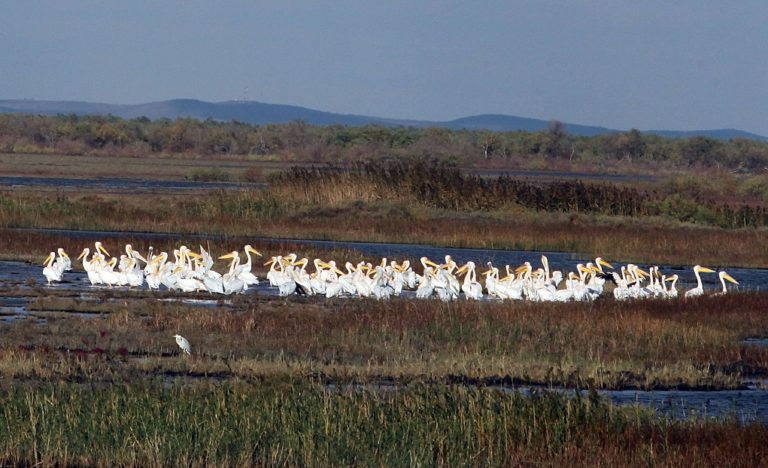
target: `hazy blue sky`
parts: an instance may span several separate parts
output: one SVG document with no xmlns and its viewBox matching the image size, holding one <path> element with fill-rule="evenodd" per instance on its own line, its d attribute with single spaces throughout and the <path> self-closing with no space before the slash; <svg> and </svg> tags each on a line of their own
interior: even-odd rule
<svg viewBox="0 0 768 468">
<path fill-rule="evenodd" d="M 0 97 L 134 103 L 186 97 L 212 101 L 243 99 L 304 106 L 328 111 L 402 118 L 444 120 L 481 113 L 499 113 L 626 129 L 695 129 L 733 127 L 768 135 L 768 1 L 498 1 L 189 1 L 41 1 L 2 1 L 0 25 Z"/>
</svg>

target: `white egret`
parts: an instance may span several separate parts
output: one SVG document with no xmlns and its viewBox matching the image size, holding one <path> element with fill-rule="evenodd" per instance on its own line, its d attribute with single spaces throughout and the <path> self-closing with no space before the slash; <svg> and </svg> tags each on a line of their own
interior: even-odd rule
<svg viewBox="0 0 768 468">
<path fill-rule="evenodd" d="M 182 351 L 188 355 L 191 355 L 191 346 L 188 340 L 182 336 L 177 334 L 174 337 L 178 345 L 182 350 Z"/>
</svg>

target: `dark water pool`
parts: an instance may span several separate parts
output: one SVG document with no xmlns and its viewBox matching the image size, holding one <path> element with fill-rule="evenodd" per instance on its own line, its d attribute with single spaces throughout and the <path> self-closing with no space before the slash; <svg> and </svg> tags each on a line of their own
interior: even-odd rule
<svg viewBox="0 0 768 468">
<path fill-rule="evenodd" d="M 64 178 L 30 177 L 6 177 L 0 177 L 0 186 L 8 188 L 25 188 L 44 187 L 58 189 L 95 189 L 103 191 L 142 191 L 159 190 L 165 192 L 200 190 L 252 188 L 264 188 L 267 184 L 259 183 L 213 182 L 182 180 L 175 181 L 168 180 L 125 179 L 115 178 L 94 178 L 86 179 Z"/>
</svg>

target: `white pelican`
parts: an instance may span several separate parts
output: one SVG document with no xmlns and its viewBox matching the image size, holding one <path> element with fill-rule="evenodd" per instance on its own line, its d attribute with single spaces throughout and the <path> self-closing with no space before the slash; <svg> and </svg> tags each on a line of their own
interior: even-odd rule
<svg viewBox="0 0 768 468">
<path fill-rule="evenodd" d="M 183 274 L 182 267 L 180 266 L 174 270 L 173 274 L 177 275 L 176 280 L 176 287 L 182 291 L 186 292 L 207 291 L 205 284 L 199 279 L 193 277 L 189 277 L 179 276 L 179 275 Z"/>
<path fill-rule="evenodd" d="M 128 265 L 125 272 L 127 282 L 129 286 L 138 287 L 142 286 L 144 282 L 144 273 L 141 267 L 139 266 L 136 258 L 132 257 L 128 259 Z"/>
<path fill-rule="evenodd" d="M 464 280 L 461 288 L 464 293 L 466 299 L 472 299 L 477 300 L 482 299 L 483 295 L 482 290 L 482 285 L 476 280 L 475 262 L 470 261 L 456 271 L 457 276 L 463 273 L 465 274 Z"/>
<path fill-rule="evenodd" d="M 722 285 L 722 291 L 716 294 L 719 295 L 724 295 L 728 293 L 725 282 L 726 280 L 734 284 L 738 285 L 739 283 L 725 271 L 720 271 L 718 274 L 720 281 Z"/>
<path fill-rule="evenodd" d="M 372 281 L 372 294 L 377 300 L 389 299 L 395 290 L 388 283 L 385 269 L 381 266 L 376 266 L 374 270 L 374 275 Z"/>
<path fill-rule="evenodd" d="M 240 259 L 238 251 L 233 251 L 228 254 L 220 256 L 219 259 L 231 259 L 229 271 L 226 274 L 222 275 L 224 294 L 243 293 L 247 287 L 244 281 L 239 278 L 241 270 L 239 265 Z"/>
<path fill-rule="evenodd" d="M 56 262 L 61 264 L 64 271 L 71 271 L 72 269 L 71 264 L 71 260 L 67 253 L 61 247 L 56 250 L 58 255 L 56 261 Z"/>
<path fill-rule="evenodd" d="M 125 249 L 128 258 L 132 258 L 136 260 L 141 260 L 146 265 L 148 261 L 147 259 L 143 257 L 140 253 L 136 251 L 132 248 L 131 244 L 126 244 Z"/>
<path fill-rule="evenodd" d="M 191 277 L 202 282 L 206 290 L 211 293 L 224 294 L 223 276 L 211 269 L 213 261 L 209 254 L 201 247 L 202 254 L 197 254 L 187 250 L 186 255 L 194 260 L 195 266 L 191 273 Z"/>
<path fill-rule="evenodd" d="M 644 298 L 648 296 L 648 292 L 643 289 L 640 286 L 645 277 L 650 275 L 641 270 L 637 265 L 631 264 L 627 266 L 627 273 L 633 277 L 633 281 L 628 289 L 630 298 Z"/>
<path fill-rule="evenodd" d="M 485 285 L 486 290 L 489 296 L 496 297 L 504 299 L 497 290 L 498 280 L 498 268 L 493 266 L 491 262 L 487 262 L 488 270 L 482 273 L 483 276 L 486 276 Z"/>
<path fill-rule="evenodd" d="M 293 279 L 297 284 L 297 291 L 299 294 L 314 295 L 315 293 L 312 287 L 311 276 L 306 270 L 308 262 L 308 258 L 303 258 L 294 262 L 292 266 L 292 271 L 290 273 Z"/>
<path fill-rule="evenodd" d="M 626 267 L 621 265 L 620 271 L 621 275 L 615 271 L 611 273 L 612 278 L 615 284 L 615 288 L 613 290 L 613 295 L 616 300 L 624 300 L 628 298 L 628 281 L 626 275 Z"/>
<path fill-rule="evenodd" d="M 160 283 L 170 290 L 178 289 L 177 282 L 177 278 L 174 272 L 175 269 L 178 265 L 178 251 L 174 249 L 174 254 L 176 258 L 176 262 L 172 262 L 168 261 L 168 256 L 167 252 L 163 252 L 158 256 L 161 260 L 158 264 L 158 272 Z"/>
<path fill-rule="evenodd" d="M 591 265 L 593 273 L 587 285 L 589 294 L 591 299 L 595 299 L 603 293 L 605 282 L 605 278 L 607 277 L 607 273 L 603 269 L 604 266 L 613 270 L 613 266 L 609 263 L 605 261 L 600 257 L 596 257 L 594 265 Z"/>
<path fill-rule="evenodd" d="M 166 258 L 168 253 L 164 252 L 160 255 L 156 256 L 149 261 L 144 270 L 147 286 L 151 289 L 159 289 L 161 282 L 161 269 L 165 262 L 165 256 Z"/>
<path fill-rule="evenodd" d="M 431 266 L 426 266 L 421 277 L 420 276 L 420 281 L 416 291 L 416 298 L 423 299 L 431 297 L 435 289 L 434 282 L 433 284 L 434 277 L 433 270 Z"/>
<path fill-rule="evenodd" d="M 438 268 L 434 275 L 434 289 L 440 299 L 445 302 L 458 298 L 458 294 L 460 290 L 460 285 L 458 282 L 446 269 Z M 454 290 L 453 281 L 455 281 L 458 285 L 459 290 Z"/>
<path fill-rule="evenodd" d="M 570 285 L 571 287 L 573 301 L 583 301 L 589 298 L 589 293 L 587 285 L 587 274 L 592 274 L 591 270 L 587 268 L 582 264 L 576 264 L 577 272 L 572 277 Z"/>
<path fill-rule="evenodd" d="M 123 285 L 127 284 L 127 279 L 123 273 L 114 271 L 114 268 L 117 262 L 117 259 L 113 257 L 110 261 L 105 263 L 101 262 L 97 270 L 97 271 L 102 283 L 108 285 L 108 286 Z"/>
<path fill-rule="evenodd" d="M 44 265 L 43 274 L 46 278 L 49 286 L 52 281 L 56 282 L 61 281 L 63 275 L 64 269 L 64 265 L 59 263 L 54 263 L 56 256 L 55 252 L 50 252 L 49 256 L 46 259 L 43 264 Z"/>
<path fill-rule="evenodd" d="M 413 270 L 410 265 L 410 260 L 404 260 L 400 266 L 400 267 L 404 274 L 405 281 L 405 285 L 410 289 L 415 289 L 418 279 L 416 274 Z"/>
<path fill-rule="evenodd" d="M 353 283 L 353 279 L 356 273 L 355 267 L 348 260 L 345 264 L 346 273 L 339 276 L 338 282 L 341 286 L 341 292 L 350 295 L 356 295 L 356 289 Z"/>
<path fill-rule="evenodd" d="M 528 264 L 511 271 L 508 265 L 504 266 L 507 272 L 507 276 L 499 280 L 497 287 L 497 291 L 501 291 L 507 298 L 514 300 L 523 300 L 526 289 L 528 273 L 527 267 L 529 267 L 531 263 L 525 262 Z"/>
<path fill-rule="evenodd" d="M 351 281 L 356 293 L 360 297 L 370 297 L 373 293 L 372 288 L 373 284 L 371 279 L 365 271 L 365 270 L 370 271 L 370 267 L 363 262 L 360 262 L 356 267 L 352 276 Z"/>
<path fill-rule="evenodd" d="M 94 258 L 88 260 L 88 255 L 90 252 L 90 248 L 84 248 L 81 254 L 77 257 L 77 261 L 78 260 L 82 259 L 83 268 L 86 272 L 89 280 L 92 285 L 100 284 L 100 279 L 96 270 L 93 262 Z M 95 253 L 93 257 L 96 257 Z"/>
<path fill-rule="evenodd" d="M 446 282 L 448 297 L 452 299 L 458 298 L 459 294 L 461 291 L 461 284 L 453 273 L 457 266 L 456 262 L 452 259 L 450 255 L 446 255 L 444 264 L 439 267 L 446 272 L 442 275 Z"/>
<path fill-rule="evenodd" d="M 697 280 L 697 286 L 690 290 L 686 291 L 684 298 L 701 296 L 703 293 L 703 287 L 700 275 L 700 273 L 712 273 L 715 271 L 713 270 L 696 264 L 693 268 L 694 273 Z"/>
<path fill-rule="evenodd" d="M 676 288 L 676 284 L 679 278 L 678 274 L 674 274 L 668 278 L 662 277 L 662 285 L 666 282 L 671 282 L 671 284 L 668 288 L 664 284 L 665 297 L 670 298 L 675 298 L 678 296 L 678 292 Z"/>
<path fill-rule="evenodd" d="M 105 249 L 100 241 L 96 241 L 94 244 L 95 248 L 94 253 L 98 252 L 106 256 L 110 256 L 109 252 Z"/>
<path fill-rule="evenodd" d="M 265 266 L 269 265 L 270 269 L 266 276 L 271 286 L 278 287 L 284 282 L 289 279 L 285 273 L 284 261 L 282 256 L 274 256 L 264 264 Z"/>
<path fill-rule="evenodd" d="M 565 289 L 561 289 L 554 292 L 554 301 L 561 302 L 567 302 L 574 299 L 574 293 L 573 286 L 578 283 L 579 277 L 573 272 L 568 272 L 568 278 L 565 282 Z"/>
<path fill-rule="evenodd" d="M 251 272 L 252 262 L 251 253 L 256 254 L 254 255 L 262 256 L 262 254 L 250 245 L 245 245 L 244 250 L 247 258 L 247 262 L 241 267 L 243 267 L 238 277 L 246 284 L 246 287 L 252 285 L 257 285 L 259 281 L 257 277 Z"/>
<path fill-rule="evenodd" d="M 595 258 L 595 265 L 601 274 L 605 274 L 605 273 L 602 267 L 606 267 L 611 269 L 615 268 L 609 263 L 604 260 L 600 257 Z"/>
</svg>

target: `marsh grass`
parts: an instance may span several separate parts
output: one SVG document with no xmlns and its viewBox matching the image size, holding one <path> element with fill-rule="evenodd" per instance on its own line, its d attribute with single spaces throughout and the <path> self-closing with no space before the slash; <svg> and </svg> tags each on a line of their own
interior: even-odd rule
<svg viewBox="0 0 768 468">
<path fill-rule="evenodd" d="M 463 173 L 457 168 L 441 162 L 420 160 L 392 160 L 368 162 L 338 167 L 295 167 L 272 177 L 270 190 L 282 198 L 312 205 L 336 205 L 353 200 L 369 203 L 378 200 L 402 203 L 413 202 L 427 207 L 468 212 L 493 210 L 511 206 L 542 212 L 584 213 L 608 216 L 640 217 L 659 216 L 680 221 L 688 221 L 727 228 L 760 227 L 768 225 L 768 211 L 761 201 L 739 203 L 735 200 L 723 200 L 698 192 L 682 191 L 674 185 L 670 191 L 657 190 L 637 184 L 586 182 L 579 180 L 534 181 L 504 176 L 489 178 Z"/>
<path fill-rule="evenodd" d="M 482 385 L 526 383 L 587 388 L 740 388 L 744 375 L 768 375 L 768 348 L 743 345 L 746 336 L 768 336 L 767 295 L 754 293 L 687 301 L 620 303 L 608 300 L 590 304 L 457 303 L 445 304 L 435 301 L 291 300 L 245 296 L 220 307 L 200 308 L 178 302 L 161 302 L 151 297 L 101 300 L 101 314 L 86 319 L 59 313 L 46 315 L 46 326 L 29 319 L 0 327 L 0 376 L 16 379 L 37 378 L 120 381 L 174 373 L 199 375 L 214 374 L 245 380 L 298 376 L 328 382 L 461 382 Z M 45 297 L 34 301 L 37 309 L 76 308 L 74 300 Z M 182 333 L 193 344 L 194 358 L 181 357 L 171 335 Z M 90 314 L 98 310 L 89 302 L 85 307 Z"/>
<path fill-rule="evenodd" d="M 654 417 L 650 412 L 631 408 L 618 410 L 590 396 L 571 398 L 544 392 L 529 397 L 492 390 L 445 387 L 414 386 L 398 391 L 378 391 L 332 389 L 300 382 L 179 386 L 153 382 L 145 384 L 102 386 L 78 385 L 45 385 L 38 387 L 16 387 L 0 390 L 0 461 L 7 464 L 188 466 L 193 465 L 291 465 L 314 466 L 359 465 L 428 465 L 449 466 L 472 465 L 505 465 L 534 462 L 629 464 L 641 459 L 651 464 L 727 464 L 731 466 L 757 466 L 768 454 L 766 426 L 739 426 L 732 422 L 671 422 Z"/>
<path fill-rule="evenodd" d="M 531 209 L 512 203 L 486 210 L 472 211 L 438 208 L 417 203 L 410 196 L 394 195 L 389 199 L 379 199 L 373 194 L 357 193 L 352 198 L 343 194 L 335 201 L 313 202 L 315 195 L 304 197 L 277 187 L 266 191 L 222 190 L 192 197 L 159 194 L 79 195 L 10 192 L 0 193 L 0 253 L 3 257 L 28 259 L 30 255 L 45 255 L 52 247 L 65 246 L 80 250 L 84 244 L 60 235 L 58 240 L 2 228 L 36 228 L 173 233 L 173 241 L 165 242 L 164 248 L 183 242 L 186 235 L 194 246 L 196 234 L 214 235 L 223 240 L 243 240 L 239 248 L 252 237 L 308 238 L 353 241 L 422 243 L 454 247 L 576 252 L 610 259 L 655 264 L 696 264 L 754 267 L 768 267 L 768 231 L 762 228 L 727 229 L 676 222 L 662 217 L 636 218 L 579 212 L 549 212 Z M 280 245 L 264 246 L 268 255 L 285 254 Z M 293 245 L 293 251 L 310 258 L 311 252 Z M 124 234 L 120 242 L 143 243 Z M 320 195 L 334 196 L 332 191 Z"/>
</svg>

